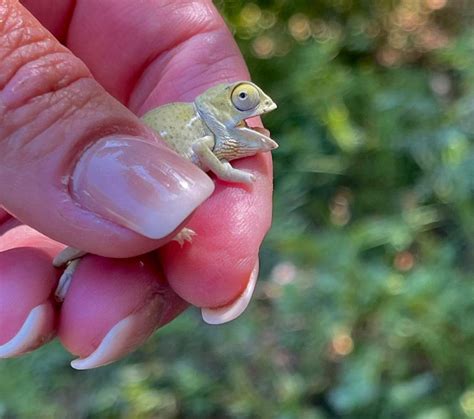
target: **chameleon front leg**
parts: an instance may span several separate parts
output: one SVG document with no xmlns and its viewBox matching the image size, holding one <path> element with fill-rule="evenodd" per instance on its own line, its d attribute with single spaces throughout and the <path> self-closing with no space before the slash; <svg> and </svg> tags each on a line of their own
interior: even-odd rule
<svg viewBox="0 0 474 419">
<path fill-rule="evenodd" d="M 227 160 L 219 160 L 212 150 L 214 146 L 214 140 L 212 136 L 206 136 L 197 140 L 192 146 L 193 150 L 206 170 L 210 170 L 220 179 L 230 182 L 241 183 L 245 183 L 249 184 L 255 181 L 255 176 L 248 172 L 234 168 Z"/>
<path fill-rule="evenodd" d="M 178 242 L 181 247 L 183 246 L 185 242 L 187 242 L 191 243 L 192 241 L 192 237 L 193 237 L 197 234 L 191 229 L 187 228 L 183 228 L 172 240 Z"/>
</svg>

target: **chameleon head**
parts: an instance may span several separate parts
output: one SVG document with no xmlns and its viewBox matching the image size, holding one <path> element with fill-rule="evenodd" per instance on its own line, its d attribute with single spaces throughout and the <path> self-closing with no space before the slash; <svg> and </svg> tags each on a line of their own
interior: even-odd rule
<svg viewBox="0 0 474 419">
<path fill-rule="evenodd" d="M 276 105 L 271 98 L 252 82 L 243 81 L 233 83 L 221 84 L 209 89 L 195 99 L 195 106 L 206 124 L 214 134 L 216 138 L 216 144 L 214 148 L 215 155 L 228 160 L 253 155 L 260 152 L 276 149 L 279 145 L 268 136 L 268 131 L 260 128 L 251 128 L 246 125 L 245 120 L 252 117 L 261 115 L 276 109 Z"/>
<path fill-rule="evenodd" d="M 240 120 L 255 116 L 264 114 L 278 108 L 271 98 L 267 95 L 256 85 L 250 82 L 240 82 L 235 84 L 231 88 L 231 102 L 236 111 L 236 114 L 239 114 Z"/>
<path fill-rule="evenodd" d="M 272 99 L 261 90 L 258 86 L 251 82 L 245 81 L 238 81 L 240 82 L 220 84 L 209 89 L 201 95 L 197 97 L 195 103 L 200 113 L 204 119 L 211 118 L 221 121 L 228 130 L 242 124 L 245 119 L 264 114 L 278 108 Z"/>
</svg>

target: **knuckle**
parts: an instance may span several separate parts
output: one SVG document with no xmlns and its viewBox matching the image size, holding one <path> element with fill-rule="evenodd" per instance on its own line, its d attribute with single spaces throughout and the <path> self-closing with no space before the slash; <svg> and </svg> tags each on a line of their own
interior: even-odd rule
<svg viewBox="0 0 474 419">
<path fill-rule="evenodd" d="M 74 125 L 76 118 L 79 125 L 83 119 L 97 108 L 97 99 L 99 92 L 97 85 L 92 79 L 83 78 L 76 81 L 58 91 L 43 95 L 30 103 L 11 109 L 7 113 L 0 111 L 0 144 L 1 148 L 0 159 L 0 166 L 15 165 L 15 156 L 21 156 L 22 162 L 35 161 L 55 151 L 59 140 L 51 141 L 52 135 L 65 138 L 67 131 L 76 129 Z M 81 113 L 83 117 L 75 118 L 77 113 Z"/>
<path fill-rule="evenodd" d="M 59 45 L 55 43 L 53 38 L 48 34 L 49 33 L 30 18 L 27 14 L 20 9 L 18 5 L 13 5 L 12 2 L 2 2 L 2 7 L 0 7 L 0 19 L 1 23 L 0 28 L 0 89 L 4 88 L 13 76 L 23 65 L 59 48 Z"/>
<path fill-rule="evenodd" d="M 16 149 L 21 148 L 56 122 L 81 107 L 91 99 L 97 89 L 90 88 L 89 84 L 95 84 L 86 66 L 57 41 L 42 27 L 16 2 L 0 0 L 0 142 L 9 144 Z"/>
<path fill-rule="evenodd" d="M 48 99 L 59 94 L 65 89 L 76 81 L 82 78 L 90 77 L 84 65 L 75 57 L 71 54 L 65 51 L 43 50 L 38 55 L 34 54 L 29 55 L 28 59 L 20 63 L 17 63 L 15 70 L 11 72 L 10 76 L 3 86 L 0 92 L 0 101 L 4 111 L 8 111 L 15 110 L 26 105 L 32 105 L 35 99 Z M 0 63 L 0 74 L 2 70 L 2 66 Z M 33 49 L 37 45 L 31 45 Z"/>
<path fill-rule="evenodd" d="M 40 25 L 20 6 L 11 2 L 1 2 L 0 7 L 0 15 L 2 23 L 0 27 L 0 102 L 3 108 L 15 107 L 43 94 L 59 90 L 78 78 L 90 76 L 88 71 L 83 63 L 52 37 L 50 33 Z"/>
</svg>

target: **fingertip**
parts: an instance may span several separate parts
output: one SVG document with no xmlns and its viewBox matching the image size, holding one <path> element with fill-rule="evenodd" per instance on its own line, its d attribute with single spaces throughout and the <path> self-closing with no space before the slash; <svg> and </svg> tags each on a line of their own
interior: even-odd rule
<svg viewBox="0 0 474 419">
<path fill-rule="evenodd" d="M 49 301 L 32 309 L 23 324 L 12 338 L 0 345 L 0 358 L 6 358 L 15 357 L 31 351 L 49 341 L 54 335 L 54 325 L 55 313 L 52 305 Z"/>
<path fill-rule="evenodd" d="M 160 326 L 171 319 L 184 309 L 184 305 L 163 279 L 155 262 L 150 255 L 136 258 L 124 259 L 110 259 L 88 255 L 78 265 L 62 307 L 58 336 L 67 350 L 79 357 L 70 364 L 77 369 L 88 369 L 108 364 L 136 349 Z"/>
<path fill-rule="evenodd" d="M 236 300 L 224 306 L 215 308 L 202 308 L 201 311 L 202 317 L 205 322 L 212 325 L 217 325 L 227 323 L 238 318 L 247 308 L 251 300 L 258 277 L 259 267 L 258 259 L 256 264 L 250 275 L 246 288 Z"/>
<path fill-rule="evenodd" d="M 190 303 L 199 307 L 213 308 L 225 306 L 238 298 L 245 290 L 257 262 L 258 254 L 262 241 L 271 224 L 271 205 L 272 201 L 271 162 L 270 156 L 258 155 L 251 158 L 238 160 L 234 163 L 239 169 L 251 171 L 256 174 L 256 180 L 252 187 L 245 187 L 217 181 L 215 192 L 193 215 L 187 226 L 197 233 L 192 242 L 181 247 L 173 242 L 160 249 L 160 253 L 166 278 L 177 294 Z"/>
<path fill-rule="evenodd" d="M 161 311 L 163 303 L 160 298 L 154 298 L 142 309 L 135 313 L 131 314 L 120 321 L 109 330 L 92 353 L 84 357 L 75 359 L 71 363 L 72 367 L 79 370 L 91 369 L 109 364 L 115 361 L 135 349 L 146 340 L 153 331 L 157 325 L 156 319 L 150 318 L 150 315 L 158 314 Z"/>
<path fill-rule="evenodd" d="M 0 357 L 6 357 L 17 356 L 32 350 L 48 341 L 54 335 L 56 312 L 51 299 L 51 295 L 57 280 L 57 271 L 52 267 L 50 256 L 39 248 L 23 247 L 8 250 L 0 253 Z"/>
</svg>

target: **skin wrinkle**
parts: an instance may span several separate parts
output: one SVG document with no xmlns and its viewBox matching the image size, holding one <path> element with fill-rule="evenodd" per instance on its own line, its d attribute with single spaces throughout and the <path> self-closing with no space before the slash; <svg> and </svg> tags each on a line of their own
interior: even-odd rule
<svg viewBox="0 0 474 419">
<path fill-rule="evenodd" d="M 0 89 L 5 89 L 9 83 L 16 75 L 20 71 L 31 63 L 41 59 L 47 55 L 59 52 L 59 50 L 37 49 L 35 50 L 33 46 L 37 48 L 42 48 L 41 43 L 35 42 L 30 43 L 19 47 L 11 53 L 9 59 L 4 59 L 0 60 Z M 23 53 L 22 49 L 26 49 L 28 50 L 26 54 Z M 26 55 L 28 59 L 26 61 L 22 58 Z M 45 41 L 42 43 L 46 44 L 49 43 Z M 36 53 L 32 53 L 33 50 Z"/>
<path fill-rule="evenodd" d="M 48 116 L 55 105 L 60 104 L 63 97 L 59 97 L 60 100 L 57 100 L 59 95 L 51 95 L 45 94 L 45 98 L 42 97 L 33 99 L 26 105 L 30 105 L 30 107 L 37 106 L 37 102 L 40 102 L 38 111 L 33 111 L 25 110 L 26 114 L 29 115 L 29 118 L 24 120 L 19 123 L 18 120 L 14 120 L 14 115 L 9 114 L 9 119 L 13 121 L 12 125 L 17 126 L 21 125 L 21 129 L 27 128 L 29 123 L 30 124 L 37 120 L 40 121 L 42 115 L 46 114 Z M 5 137 L 9 137 L 12 135 L 13 131 L 1 133 Z M 45 100 L 47 105 L 46 107 L 40 100 Z M 71 84 L 71 87 L 73 87 L 74 83 L 78 83 L 81 79 L 80 79 Z M 66 115 L 66 112 L 62 115 L 62 116 Z M 77 95 L 75 99 L 77 100 Z M 23 108 L 27 107 L 25 105 Z"/>
<path fill-rule="evenodd" d="M 34 46 L 43 47 L 37 51 L 47 50 L 46 46 L 53 44 L 50 39 L 45 39 L 37 40 L 33 39 L 22 43 L 20 45 L 8 46 L 9 47 L 3 46 L 0 51 L 4 50 L 8 53 L 0 58 L 4 66 L 6 61 L 10 59 L 13 61 L 16 57 L 15 56 L 16 53 L 20 57 L 25 56 L 30 57 Z M 7 80 L 12 77 L 5 74 L 1 75 Z M 2 85 L 6 83 L 3 82 Z"/>
<path fill-rule="evenodd" d="M 66 91 L 69 85 L 78 80 L 84 78 L 90 79 L 90 75 L 88 72 L 78 71 L 75 63 L 69 63 L 70 55 L 63 52 L 52 52 L 29 62 L 20 67 L 0 94 L 2 101 L 7 107 L 7 111 L 9 111 L 8 106 L 17 107 L 21 104 L 27 104 L 32 100 L 37 100 L 44 96 L 57 93 L 61 91 Z"/>
<path fill-rule="evenodd" d="M 77 82 L 84 78 L 90 77 L 90 73 L 82 62 L 68 53 L 65 49 L 54 42 L 44 30 L 32 30 L 25 26 L 30 23 L 27 19 L 19 18 L 15 12 L 10 15 L 21 22 L 11 26 L 18 28 L 12 35 L 8 33 L 2 37 L 10 40 L 9 45 L 10 51 L 7 55 L 9 59 L 1 61 L 0 67 L 5 78 L 0 82 L 3 88 L 0 94 L 0 100 L 3 105 L 0 109 L 0 116 L 2 120 L 16 120 L 15 125 L 21 128 L 15 132 L 5 132 L 6 126 L 2 124 L 4 134 L 1 136 L 11 143 L 8 149 L 13 151 L 24 148 L 29 144 L 39 135 L 64 117 L 65 113 L 56 114 L 52 112 L 51 99 L 58 97 L 62 100 L 66 99 L 65 106 L 77 110 L 77 96 L 68 94 L 69 89 Z M 46 126 L 37 125 L 38 117 L 45 109 L 52 115 L 46 120 Z M 28 121 L 34 122 L 35 130 L 24 124 Z M 15 114 L 27 121 L 18 121 Z M 62 106 L 55 106 L 60 110 Z M 17 135 L 20 131 L 24 135 Z M 84 100 L 79 105 L 83 106 Z"/>
<path fill-rule="evenodd" d="M 2 0 L 0 0 L 0 31 L 2 31 L 4 26 L 4 24 L 7 20 L 8 14 L 9 9 L 6 6 L 6 1 Z"/>
<path fill-rule="evenodd" d="M 0 35 L 7 31 L 11 29 L 10 24 L 14 26 L 18 25 L 21 20 L 22 19 L 18 19 L 18 14 L 16 9 L 12 7 L 9 7 L 9 0 L 0 0 Z"/>
<path fill-rule="evenodd" d="M 9 113 L 23 113 L 27 117 L 20 122 L 17 119 L 14 124 L 19 129 L 2 134 L 8 144 L 6 149 L 13 153 L 17 153 L 21 149 L 23 154 L 22 158 L 25 159 L 26 155 L 30 154 L 33 159 L 38 159 L 38 151 L 45 156 L 56 149 L 54 143 L 34 142 L 37 138 L 59 123 L 71 120 L 68 118 L 78 111 L 85 110 L 88 104 L 94 101 L 94 96 L 89 96 L 82 98 L 81 92 L 84 90 L 79 87 L 76 90 L 76 85 L 80 85 L 84 82 L 93 82 L 88 78 L 79 78 L 69 82 L 71 83 L 58 91 L 49 92 L 42 95 L 31 99 L 24 105 L 14 110 L 10 110 Z M 10 159 L 7 153 L 2 157 L 6 165 Z M 10 119 L 13 117 L 6 114 Z M 42 119 L 42 115 L 47 117 Z M 34 148 L 30 149 L 31 144 Z"/>
<path fill-rule="evenodd" d="M 35 29 L 33 30 L 27 26 L 31 23 L 15 15 L 13 19 L 17 19 L 21 22 L 12 26 L 18 29 L 0 33 L 0 43 L 2 47 L 0 51 L 7 51 L 0 59 L 0 87 L 2 90 L 5 86 L 24 65 L 41 58 L 47 54 L 55 52 L 67 52 L 66 49 L 55 42 L 46 31 Z"/>
</svg>

